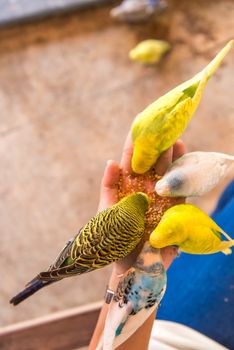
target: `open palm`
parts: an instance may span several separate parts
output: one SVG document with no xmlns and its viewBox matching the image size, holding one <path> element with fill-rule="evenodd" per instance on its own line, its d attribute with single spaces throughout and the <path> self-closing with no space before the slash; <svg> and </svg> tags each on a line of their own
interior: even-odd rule
<svg viewBox="0 0 234 350">
<path fill-rule="evenodd" d="M 145 240 L 147 240 L 150 234 L 157 224 L 164 211 L 175 204 L 181 203 L 181 199 L 157 197 L 154 189 L 156 181 L 164 174 L 171 162 L 182 156 L 185 152 L 185 148 L 182 141 L 178 140 L 173 147 L 169 149 L 161 155 L 157 162 L 151 171 L 143 175 L 138 175 L 133 172 L 131 166 L 131 162 L 133 151 L 133 147 L 131 139 L 131 133 L 129 133 L 126 140 L 124 147 L 120 164 L 112 160 L 108 161 L 101 184 L 100 203 L 99 201 L 98 211 L 104 210 L 105 208 L 109 207 L 118 202 L 119 198 L 129 193 L 142 191 L 148 194 L 151 199 L 150 213 L 152 213 L 146 222 L 145 232 L 143 240 L 133 252 L 120 262 L 115 263 L 115 267 L 114 267 L 116 274 L 122 274 L 131 266 L 139 252 Z M 177 254 L 177 250 L 173 247 L 165 247 L 161 252 L 165 266 L 167 269 Z"/>
</svg>

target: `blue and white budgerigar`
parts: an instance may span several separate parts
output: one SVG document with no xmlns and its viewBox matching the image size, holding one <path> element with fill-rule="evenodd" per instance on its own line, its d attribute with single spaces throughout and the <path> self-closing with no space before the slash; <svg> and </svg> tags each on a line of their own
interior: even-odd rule
<svg viewBox="0 0 234 350">
<path fill-rule="evenodd" d="M 42 288 L 52 283 L 71 276 L 78 275 L 101 268 L 115 261 L 121 260 L 131 252 L 137 245 L 140 241 L 143 235 L 145 227 L 145 215 L 149 205 L 149 199 L 146 194 L 139 192 L 127 196 L 111 207 L 104 210 L 91 219 L 79 232 L 75 237 L 68 242 L 55 261 L 46 271 L 40 273 L 30 282 L 26 286 L 24 290 L 11 299 L 10 303 L 14 305 L 18 304 Z"/>
<path fill-rule="evenodd" d="M 166 272 L 162 262 L 162 258 L 159 249 L 152 248 L 147 240 L 144 245 L 142 250 L 133 266 L 122 276 L 109 309 L 106 319 L 103 335 L 99 344 L 96 350 L 110 350 L 114 349 L 127 340 L 148 318 L 154 311 L 159 304 L 164 294 L 166 287 Z"/>
</svg>

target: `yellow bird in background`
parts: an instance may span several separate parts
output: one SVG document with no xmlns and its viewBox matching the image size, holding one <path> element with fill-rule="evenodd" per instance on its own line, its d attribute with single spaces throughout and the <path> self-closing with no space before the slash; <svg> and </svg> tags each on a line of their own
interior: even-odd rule
<svg viewBox="0 0 234 350">
<path fill-rule="evenodd" d="M 145 64 L 156 64 L 160 61 L 164 54 L 170 50 L 171 46 L 167 41 L 151 39 L 149 39 L 141 42 L 134 48 L 129 52 L 129 57 L 131 60 L 139 62 Z"/>
<path fill-rule="evenodd" d="M 162 248 L 168 246 L 175 245 L 179 247 L 181 251 L 192 254 L 210 254 L 219 252 L 223 252 L 225 254 L 231 254 L 232 252 L 230 248 L 234 245 L 234 240 L 230 237 L 205 213 L 194 205 L 188 204 L 179 204 L 168 209 L 163 215 L 161 220 L 156 228 L 152 233 L 150 237 L 150 244 L 155 248 Z M 222 239 L 226 237 L 226 241 Z"/>
<path fill-rule="evenodd" d="M 132 168 L 135 173 L 142 174 L 149 170 L 157 160 L 161 153 L 171 147 L 185 130 L 199 103 L 205 87 L 209 79 L 213 74 L 221 63 L 223 59 L 232 47 L 233 41 L 230 41 L 205 68 L 191 79 L 183 83 L 155 101 L 137 116 L 132 126 L 132 139 L 134 147 L 132 162 Z"/>
</svg>

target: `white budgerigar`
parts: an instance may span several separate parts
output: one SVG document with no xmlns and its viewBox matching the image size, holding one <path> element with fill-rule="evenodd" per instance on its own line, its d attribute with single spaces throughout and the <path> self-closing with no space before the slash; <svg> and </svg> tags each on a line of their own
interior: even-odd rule
<svg viewBox="0 0 234 350">
<path fill-rule="evenodd" d="M 156 183 L 156 192 L 161 196 L 180 197 L 199 196 L 209 191 L 215 187 L 221 179 L 222 179 L 233 169 L 234 171 L 234 157 L 226 154 L 214 152 L 192 152 L 184 155 L 171 164 L 163 178 Z"/>
</svg>

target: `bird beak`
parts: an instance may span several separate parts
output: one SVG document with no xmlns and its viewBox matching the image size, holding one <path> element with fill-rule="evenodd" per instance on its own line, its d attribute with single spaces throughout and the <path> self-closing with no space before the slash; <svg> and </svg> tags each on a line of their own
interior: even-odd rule
<svg viewBox="0 0 234 350">
<path fill-rule="evenodd" d="M 159 180 L 156 184 L 155 189 L 158 195 L 162 196 L 166 196 L 170 195 L 170 191 L 168 183 L 163 179 L 161 180 Z"/>
</svg>

